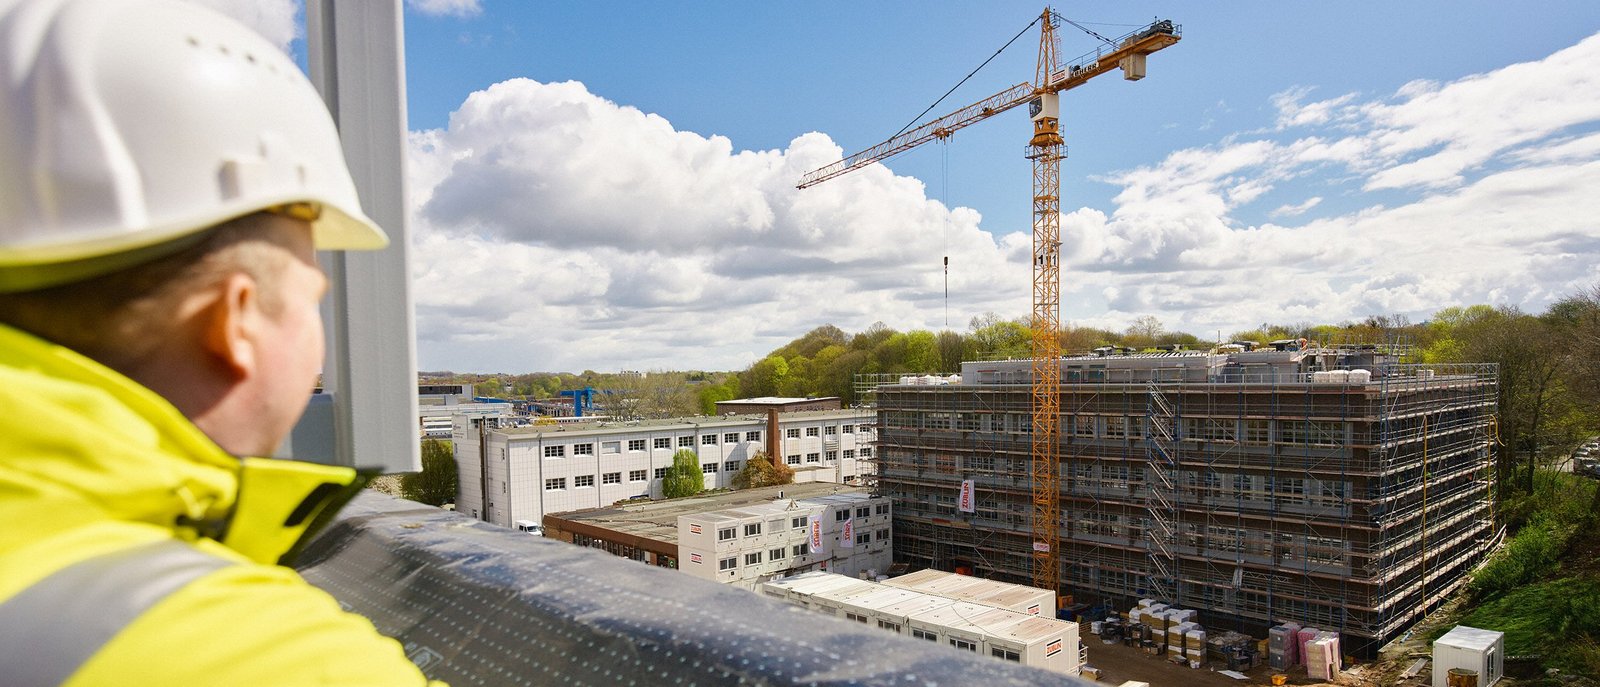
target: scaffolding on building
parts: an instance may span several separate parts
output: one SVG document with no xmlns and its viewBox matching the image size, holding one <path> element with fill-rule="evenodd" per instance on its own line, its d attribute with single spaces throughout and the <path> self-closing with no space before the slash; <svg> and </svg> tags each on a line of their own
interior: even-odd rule
<svg viewBox="0 0 1600 687">
<path fill-rule="evenodd" d="M 1197 380 L 1154 359 L 1147 379 L 1110 381 L 1117 373 L 1064 370 L 1061 398 L 1061 592 L 1120 604 L 1155 597 L 1209 613 L 1213 623 L 1237 622 L 1241 630 L 1287 620 L 1344 633 L 1363 646 L 1393 637 L 1456 589 L 1493 545 L 1491 443 L 1497 371 L 1493 365 L 1427 365 L 1380 362 L 1359 382 L 1312 373 L 1212 374 Z M 1030 396 L 1026 383 L 976 383 L 970 379 L 944 386 L 893 384 L 876 388 L 879 417 L 877 490 L 897 501 L 896 561 L 1025 582 L 1030 578 Z M 960 483 L 975 480 L 977 513 L 961 513 L 954 508 Z M 1359 350 L 1371 360 L 1393 361 L 1370 345 Z"/>
</svg>

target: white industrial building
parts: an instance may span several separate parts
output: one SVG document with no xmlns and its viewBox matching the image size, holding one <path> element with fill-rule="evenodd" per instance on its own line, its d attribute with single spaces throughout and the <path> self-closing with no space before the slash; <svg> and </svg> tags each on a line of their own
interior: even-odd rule
<svg viewBox="0 0 1600 687">
<path fill-rule="evenodd" d="M 489 423 L 457 416 L 451 435 L 459 471 L 457 511 L 510 528 L 516 520 L 540 522 L 545 514 L 608 506 L 631 498 L 660 498 L 664 474 L 678 449 L 691 449 L 698 455 L 707 489 L 729 488 L 747 459 L 763 451 L 778 455 L 796 472 L 795 481 L 852 484 L 873 473 L 874 414 L 868 410 L 842 410 L 613 422 L 595 422 L 496 429 Z"/>
<path fill-rule="evenodd" d="M 802 571 L 819 570 L 854 577 L 873 576 L 886 571 L 892 562 L 891 501 L 862 492 L 850 492 L 788 500 L 783 499 L 733 508 L 678 516 L 679 569 L 694 576 L 753 590 L 762 581 Z"/>
<path fill-rule="evenodd" d="M 1080 675 L 1085 658 L 1076 623 L 1014 609 L 1019 602 L 1026 608 L 1054 608 L 1054 594 L 1046 590 L 1016 589 L 1019 585 L 969 578 L 977 584 L 965 585 L 966 596 L 1008 600 L 1004 607 L 954 598 L 902 586 L 869 582 L 827 573 L 815 572 L 767 582 L 760 586 L 763 594 L 804 608 L 948 647 L 1072 675 Z M 939 581 L 924 577 L 901 583 L 910 587 L 926 587 Z"/>
</svg>

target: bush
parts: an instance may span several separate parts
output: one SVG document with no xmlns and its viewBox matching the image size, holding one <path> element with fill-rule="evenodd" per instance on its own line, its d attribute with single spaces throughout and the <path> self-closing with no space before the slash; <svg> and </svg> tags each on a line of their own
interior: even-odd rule
<svg viewBox="0 0 1600 687">
<path fill-rule="evenodd" d="M 758 453 L 747 461 L 744 467 L 733 479 L 733 486 L 738 489 L 783 485 L 793 483 L 794 471 L 788 465 L 771 459 L 763 453 Z"/>
<path fill-rule="evenodd" d="M 402 496 L 407 499 L 434 506 L 441 506 L 455 502 L 458 489 L 458 469 L 453 457 L 452 445 L 436 439 L 427 439 L 422 443 L 421 472 L 404 474 L 401 478 L 400 485 Z"/>
<path fill-rule="evenodd" d="M 668 469 L 663 479 L 663 494 L 665 498 L 676 498 L 695 495 L 704 491 L 704 474 L 700 465 L 698 454 L 689 449 L 680 449 L 673 455 L 673 464 Z"/>
</svg>

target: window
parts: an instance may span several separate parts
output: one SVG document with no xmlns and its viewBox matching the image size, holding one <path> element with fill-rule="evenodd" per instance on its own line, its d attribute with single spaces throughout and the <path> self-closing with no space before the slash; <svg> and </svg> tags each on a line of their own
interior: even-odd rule
<svg viewBox="0 0 1600 687">
<path fill-rule="evenodd" d="M 726 461 L 723 467 L 723 471 L 730 472 L 736 472 L 740 470 L 741 466 L 741 461 Z"/>
<path fill-rule="evenodd" d="M 874 505 L 874 513 L 877 515 L 886 515 L 890 513 L 890 504 L 885 503 Z"/>
<path fill-rule="evenodd" d="M 869 425 L 865 424 L 858 425 L 858 428 L 861 433 L 869 433 L 871 430 Z"/>
<path fill-rule="evenodd" d="M 595 478 L 594 475 L 580 475 L 573 478 L 573 483 L 575 488 L 589 487 L 593 487 Z"/>
<path fill-rule="evenodd" d="M 753 552 L 745 555 L 745 565 L 756 565 L 762 562 L 762 552 Z"/>
<path fill-rule="evenodd" d="M 867 458 L 872 456 L 872 449 L 869 447 L 863 447 L 859 449 L 859 456 L 863 458 Z"/>
<path fill-rule="evenodd" d="M 814 426 L 805 428 L 805 437 L 815 437 L 819 436 L 819 428 Z"/>
<path fill-rule="evenodd" d="M 868 618 L 866 616 L 847 611 L 845 615 L 848 620 L 859 622 L 864 624 L 868 622 Z"/>
<path fill-rule="evenodd" d="M 622 481 L 620 472 L 612 472 L 602 474 L 602 484 L 620 484 Z"/>
<path fill-rule="evenodd" d="M 565 453 L 565 446 L 545 446 L 543 449 L 543 454 L 545 458 L 557 458 L 564 457 Z"/>
<path fill-rule="evenodd" d="M 702 465 L 702 472 L 705 474 L 713 474 L 718 472 L 718 467 L 717 463 L 707 463 Z"/>
<path fill-rule="evenodd" d="M 800 430 L 797 428 L 787 428 L 786 431 L 786 438 L 800 438 Z"/>
<path fill-rule="evenodd" d="M 647 470 L 633 470 L 629 472 L 629 482 L 641 482 L 647 480 Z"/>
<path fill-rule="evenodd" d="M 835 511 L 835 518 L 836 522 L 841 522 L 847 520 L 851 514 L 849 508 L 845 508 Z"/>
<path fill-rule="evenodd" d="M 791 519 L 791 525 L 793 529 L 805 529 L 807 522 L 807 517 L 796 517 Z"/>
<path fill-rule="evenodd" d="M 875 532 L 874 538 L 879 541 L 884 541 L 890 538 L 890 529 L 880 529 Z"/>
<path fill-rule="evenodd" d="M 1103 418 L 1104 426 L 1105 436 L 1109 438 L 1123 438 L 1127 436 L 1127 418 L 1118 416 L 1110 416 Z"/>
<path fill-rule="evenodd" d="M 937 642 L 937 635 L 935 632 L 925 631 L 920 629 L 912 628 L 911 633 L 912 637 L 918 639 L 923 639 L 928 641 Z"/>
<path fill-rule="evenodd" d="M 545 480 L 545 490 L 564 490 L 566 487 L 566 478 L 552 478 Z"/>
<path fill-rule="evenodd" d="M 744 536 L 752 536 L 761 534 L 762 528 L 761 523 L 749 523 L 744 525 Z"/>
<path fill-rule="evenodd" d="M 787 455 L 785 460 L 786 464 L 791 465 L 796 465 L 800 464 L 801 460 L 801 456 L 798 454 Z"/>
<path fill-rule="evenodd" d="M 694 445 L 694 436 L 680 436 L 678 439 L 678 447 L 683 448 L 692 448 Z"/>
<path fill-rule="evenodd" d="M 646 441 L 643 439 L 628 440 L 628 451 L 633 452 L 646 450 Z"/>
<path fill-rule="evenodd" d="M 606 441 L 601 443 L 601 454 L 617 454 L 621 452 L 621 442 L 620 441 Z"/>
<path fill-rule="evenodd" d="M 901 625 L 893 623 L 880 619 L 877 622 L 877 626 L 881 629 L 888 630 L 897 633 L 901 633 Z"/>
<path fill-rule="evenodd" d="M 835 462 L 838 457 L 838 452 L 831 450 L 825 452 L 825 459 L 829 462 Z"/>
<path fill-rule="evenodd" d="M 855 453 L 854 449 L 844 449 L 842 457 L 847 460 L 855 459 Z"/>
<path fill-rule="evenodd" d="M 843 433 L 848 434 L 852 434 L 855 430 L 855 425 L 843 425 L 841 429 Z"/>
<path fill-rule="evenodd" d="M 654 479 L 664 479 L 668 469 L 667 467 L 657 467 L 654 472 Z"/>
<path fill-rule="evenodd" d="M 754 442 L 759 442 L 761 439 L 761 433 L 758 431 L 747 431 L 745 434 L 745 441 Z"/>
<path fill-rule="evenodd" d="M 737 562 L 736 558 L 731 557 L 729 558 L 721 559 L 719 562 L 719 571 L 725 571 L 737 569 Z"/>
<path fill-rule="evenodd" d="M 737 538 L 737 529 L 732 527 L 727 528 L 722 528 L 718 530 L 718 541 L 727 541 Z"/>
<path fill-rule="evenodd" d="M 786 552 L 783 547 L 768 550 L 768 559 L 771 561 L 781 560 L 786 558 Z"/>
<path fill-rule="evenodd" d="M 831 436 L 837 435 L 837 426 L 828 426 L 824 428 L 824 435 Z"/>
<path fill-rule="evenodd" d="M 1244 424 L 1244 443 L 1249 444 L 1261 445 L 1270 443 L 1271 429 L 1270 420 L 1252 419 L 1245 419 Z"/>
<path fill-rule="evenodd" d="M 806 463 L 816 463 L 820 462 L 820 453 L 806 453 Z"/>
<path fill-rule="evenodd" d="M 863 507 L 859 507 L 855 509 L 855 517 L 865 518 L 871 516 L 871 509 L 868 505 Z"/>
<path fill-rule="evenodd" d="M 582 455 L 594 455 L 594 446 L 591 442 L 586 444 L 573 444 L 573 456 Z"/>
<path fill-rule="evenodd" d="M 672 446 L 672 439 L 668 437 L 654 439 L 653 447 L 656 449 L 670 449 Z"/>
<path fill-rule="evenodd" d="M 950 645 L 956 648 L 973 652 L 976 653 L 976 644 L 968 641 L 955 638 L 951 638 L 949 641 Z"/>
<path fill-rule="evenodd" d="M 1020 655 L 1018 652 L 999 647 L 991 647 L 991 654 L 995 657 L 1014 662 L 1020 662 Z"/>
<path fill-rule="evenodd" d="M 792 546 L 791 552 L 795 557 L 799 557 L 805 555 L 805 549 L 806 545 L 802 544 Z"/>
<path fill-rule="evenodd" d="M 869 544 L 871 541 L 871 532 L 863 532 L 856 534 L 855 541 L 858 544 Z"/>
<path fill-rule="evenodd" d="M 723 434 L 723 443 L 735 443 L 738 441 L 739 433 L 734 432 Z"/>
<path fill-rule="evenodd" d="M 701 445 L 715 445 L 717 442 L 717 435 L 713 434 L 701 435 Z"/>
</svg>

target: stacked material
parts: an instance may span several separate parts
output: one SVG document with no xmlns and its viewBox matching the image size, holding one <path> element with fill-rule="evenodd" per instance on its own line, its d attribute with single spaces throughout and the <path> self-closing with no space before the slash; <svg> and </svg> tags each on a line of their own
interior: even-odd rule
<svg viewBox="0 0 1600 687">
<path fill-rule="evenodd" d="M 1306 663 L 1310 642 L 1318 637 L 1321 632 L 1315 628 L 1305 627 L 1297 631 L 1296 636 L 1296 656 L 1295 665 L 1302 665 Z"/>
<path fill-rule="evenodd" d="M 1341 669 L 1340 643 L 1338 634 L 1333 632 L 1321 632 L 1307 644 L 1306 658 L 1308 677 L 1325 680 L 1331 680 L 1338 676 Z"/>
<path fill-rule="evenodd" d="M 1234 631 L 1226 631 L 1218 635 L 1208 635 L 1206 640 L 1207 658 L 1225 665 L 1231 670 L 1251 670 L 1256 666 L 1259 655 L 1254 638 Z"/>
<path fill-rule="evenodd" d="M 1204 665 L 1207 658 L 1206 639 L 1207 633 L 1197 625 L 1195 627 L 1186 631 L 1184 635 L 1184 646 L 1183 653 L 1191 668 L 1198 668 Z"/>
<path fill-rule="evenodd" d="M 1275 670 L 1286 670 L 1291 667 L 1299 664 L 1298 645 L 1298 634 L 1300 627 L 1297 623 L 1288 622 L 1269 629 L 1269 665 Z"/>
</svg>

